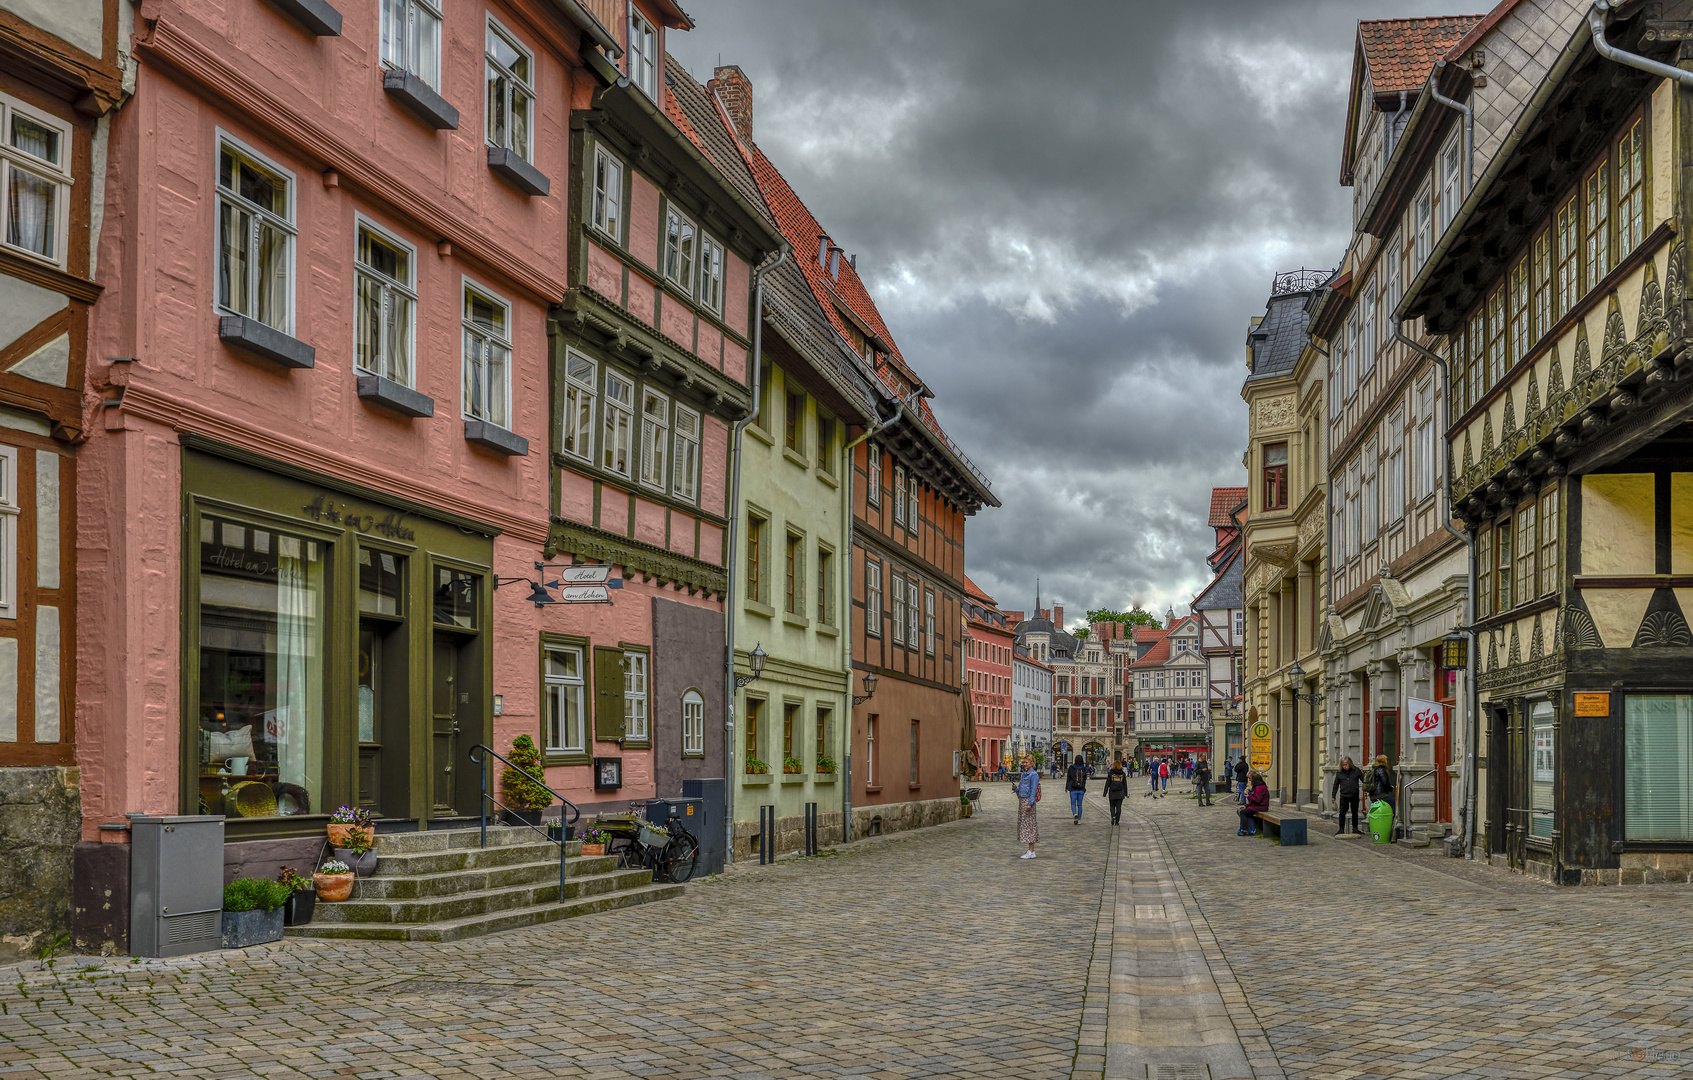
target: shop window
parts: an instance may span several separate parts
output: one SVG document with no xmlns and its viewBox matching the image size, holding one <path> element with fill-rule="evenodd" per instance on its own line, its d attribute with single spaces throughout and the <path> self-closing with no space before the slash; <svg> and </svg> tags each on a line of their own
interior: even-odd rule
<svg viewBox="0 0 1693 1080">
<path fill-rule="evenodd" d="M 880 637 L 882 633 L 882 564 L 877 560 L 867 557 L 865 565 L 865 631 L 868 636 Z"/>
<path fill-rule="evenodd" d="M 1626 257 L 1644 238 L 1644 120 L 1636 119 L 1616 146 L 1616 211 L 1617 255 L 1619 259 Z"/>
<path fill-rule="evenodd" d="M 634 397 L 634 386 L 631 381 L 610 371 L 606 372 L 602 466 L 609 471 L 626 478 L 630 476 Z"/>
<path fill-rule="evenodd" d="M 321 812 L 324 769 L 323 709 L 328 547 L 317 539 L 229 518 L 207 515 L 200 519 L 198 721 L 199 801 L 202 812 L 238 817 L 270 817 Z"/>
<path fill-rule="evenodd" d="M 593 427 L 596 392 L 596 363 L 576 352 L 567 350 L 564 412 L 562 420 L 562 443 L 565 454 L 584 460 L 592 460 Z"/>
<path fill-rule="evenodd" d="M 17 582 L 18 547 L 17 526 L 21 511 L 21 494 L 18 487 L 18 449 L 10 446 L 0 446 L 0 618 L 16 619 L 18 615 Z"/>
<path fill-rule="evenodd" d="M 380 0 L 380 33 L 382 62 L 390 67 L 410 71 L 436 92 L 440 91 L 441 27 L 442 20 L 439 5 L 428 0 Z"/>
<path fill-rule="evenodd" d="M 488 145 L 509 149 L 528 162 L 532 160 L 531 133 L 534 95 L 531 56 L 504 27 L 490 17 L 486 31 L 487 117 L 485 136 Z"/>
<path fill-rule="evenodd" d="M 866 444 L 867 477 L 866 490 L 866 499 L 869 505 L 879 506 L 881 501 L 882 471 L 881 452 L 873 441 Z"/>
<path fill-rule="evenodd" d="M 293 216 L 291 175 L 227 141 L 220 147 L 218 183 L 218 306 L 227 312 L 251 318 L 286 334 L 292 334 Z"/>
<path fill-rule="evenodd" d="M 647 657 L 643 652 L 628 651 L 624 654 L 623 683 L 625 736 L 628 743 L 644 743 L 649 739 Z"/>
<path fill-rule="evenodd" d="M 700 233 L 700 258 L 698 299 L 701 305 L 713 313 L 722 315 L 724 302 L 723 274 L 724 262 L 724 247 L 708 235 Z"/>
<path fill-rule="evenodd" d="M 1263 477 L 1263 489 L 1264 509 L 1269 510 L 1285 509 L 1288 504 L 1288 445 L 1284 442 L 1265 445 L 1264 450 Z"/>
<path fill-rule="evenodd" d="M 64 267 L 71 183 L 70 164 L 71 139 L 69 126 L 4 95 L 0 95 L 0 123 L 5 135 L 0 141 L 0 186 L 4 192 L 0 208 L 5 246 Z"/>
<path fill-rule="evenodd" d="M 645 389 L 642 396 L 643 400 L 641 425 L 640 466 L 640 478 L 642 483 L 662 490 L 666 480 L 666 457 L 669 446 L 669 401 L 665 396 L 651 389 Z"/>
<path fill-rule="evenodd" d="M 623 167 L 621 162 L 603 147 L 596 147 L 592 202 L 590 219 L 594 227 L 618 243 L 622 242 L 622 215 Z"/>
<path fill-rule="evenodd" d="M 689 502 L 697 502 L 700 458 L 700 417 L 698 413 L 677 403 L 675 407 L 672 492 L 675 496 Z"/>
<path fill-rule="evenodd" d="M 586 754 L 585 683 L 581 650 L 576 648 L 548 648 L 545 653 L 545 692 L 543 734 L 544 749 L 550 754 Z"/>
<path fill-rule="evenodd" d="M 690 690 L 683 694 L 681 703 L 682 753 L 684 757 L 704 757 L 704 714 L 705 704 L 702 696 L 696 690 Z"/>
<path fill-rule="evenodd" d="M 464 388 L 463 413 L 466 418 L 480 420 L 509 430 L 511 337 L 508 305 L 483 291 L 466 285 L 464 292 L 464 343 L 463 368 Z"/>
<path fill-rule="evenodd" d="M 672 204 L 667 208 L 664 265 L 665 276 L 689 295 L 693 294 L 698 242 L 696 226 L 693 221 Z"/>
<path fill-rule="evenodd" d="M 1531 752 L 1531 776 L 1529 836 L 1550 839 L 1555 825 L 1554 801 L 1556 774 L 1556 730 L 1553 717 L 1554 711 L 1550 702 L 1541 701 L 1530 704 Z"/>
<path fill-rule="evenodd" d="M 658 31 L 631 3 L 629 26 L 628 67 L 629 80 L 651 99 L 656 101 L 658 96 L 657 84 L 658 58 Z"/>
<path fill-rule="evenodd" d="M 416 296 L 413 286 L 414 249 L 368 224 L 360 224 L 357 234 L 355 360 L 358 369 L 409 387 L 414 386 L 413 333 Z"/>
<path fill-rule="evenodd" d="M 1625 838 L 1631 840 L 1693 840 L 1693 790 L 1685 780 L 1693 766 L 1693 695 L 1628 695 L 1624 700 L 1625 722 Z"/>
</svg>

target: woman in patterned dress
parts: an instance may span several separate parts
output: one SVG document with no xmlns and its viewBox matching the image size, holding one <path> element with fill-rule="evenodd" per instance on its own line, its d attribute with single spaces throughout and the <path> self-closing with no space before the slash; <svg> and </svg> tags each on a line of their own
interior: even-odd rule
<svg viewBox="0 0 1693 1080">
<path fill-rule="evenodd" d="M 1040 775 L 1031 756 L 1025 756 L 1022 760 L 1022 775 L 1018 784 L 1018 841 L 1027 844 L 1027 850 L 1020 858 L 1031 859 L 1036 857 L 1035 848 L 1038 837 L 1036 805 L 1040 797 Z"/>
</svg>

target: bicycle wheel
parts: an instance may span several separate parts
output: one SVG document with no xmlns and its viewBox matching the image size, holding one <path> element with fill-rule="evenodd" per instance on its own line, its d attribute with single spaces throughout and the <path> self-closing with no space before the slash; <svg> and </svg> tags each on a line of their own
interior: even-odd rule
<svg viewBox="0 0 1693 1080">
<path fill-rule="evenodd" d="M 633 839 L 618 838 L 613 841 L 614 848 L 608 850 L 608 854 L 615 854 L 617 858 L 617 869 L 639 869 L 644 867 L 645 863 L 642 851 Z"/>
<path fill-rule="evenodd" d="M 661 861 L 661 867 L 665 877 L 670 881 L 676 883 L 684 883 L 691 879 L 697 865 L 698 853 L 697 841 L 690 835 L 684 833 L 673 838 L 665 848 Z"/>
</svg>

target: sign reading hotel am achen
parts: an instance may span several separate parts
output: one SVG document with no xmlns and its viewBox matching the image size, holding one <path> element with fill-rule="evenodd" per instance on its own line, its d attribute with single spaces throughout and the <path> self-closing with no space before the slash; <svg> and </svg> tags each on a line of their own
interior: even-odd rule
<svg viewBox="0 0 1693 1080">
<path fill-rule="evenodd" d="M 343 525 L 368 534 L 375 533 L 395 540 L 411 542 L 416 540 L 415 531 L 404 524 L 404 514 L 390 511 L 379 520 L 374 514 L 362 515 L 350 511 L 345 503 L 339 506 L 321 493 L 302 507 L 302 515 L 314 521 L 330 524 Z"/>
<path fill-rule="evenodd" d="M 1252 723 L 1250 730 L 1250 756 L 1251 766 L 1255 771 L 1264 772 L 1271 767 L 1271 725 L 1266 721 L 1260 720 Z"/>
</svg>

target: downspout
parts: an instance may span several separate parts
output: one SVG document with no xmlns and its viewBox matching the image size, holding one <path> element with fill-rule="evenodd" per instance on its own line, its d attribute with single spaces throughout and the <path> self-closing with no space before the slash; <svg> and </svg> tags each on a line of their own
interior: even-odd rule
<svg viewBox="0 0 1693 1080">
<path fill-rule="evenodd" d="M 731 478 L 727 539 L 725 613 L 725 657 L 726 671 L 724 732 L 726 861 L 733 861 L 735 783 L 738 776 L 734 769 L 735 743 L 735 631 L 736 609 L 735 596 L 738 526 L 740 518 L 740 489 L 743 435 L 745 428 L 759 417 L 761 402 L 761 350 L 763 315 L 763 281 L 765 276 L 789 258 L 790 246 L 784 242 L 775 259 L 757 268 L 754 275 L 752 350 L 748 361 L 751 366 L 752 405 L 747 415 L 735 423 L 733 428 Z"/>
<path fill-rule="evenodd" d="M 843 450 L 843 463 L 845 503 L 847 531 L 845 608 L 850 612 L 853 578 L 852 534 L 854 527 L 853 478 L 852 453 L 857 446 L 902 419 L 907 400 L 901 399 L 893 416 L 885 421 L 873 420 L 858 437 L 847 443 Z M 852 729 L 854 686 L 852 673 L 852 649 L 853 637 L 849 613 L 842 633 L 844 668 L 848 675 L 846 722 L 844 726 L 842 768 L 842 843 L 851 841 Z M 876 394 L 869 387 L 864 386 L 874 408 Z"/>
<path fill-rule="evenodd" d="M 1605 59 L 1652 74 L 1674 80 L 1684 87 L 1693 87 L 1693 73 L 1664 63 L 1618 49 L 1608 43 L 1605 36 L 1608 12 L 1613 8 L 1610 0 L 1596 0 L 1587 15 L 1592 44 L 1597 52 Z"/>
<path fill-rule="evenodd" d="M 1466 544 L 1468 578 L 1462 618 L 1463 628 L 1472 638 L 1465 673 L 1467 719 L 1462 777 L 1462 819 L 1466 858 L 1473 858 L 1474 830 L 1478 784 L 1475 773 L 1479 742 L 1479 692 L 1475 677 L 1479 636 L 1473 625 L 1475 616 L 1474 607 L 1477 583 L 1476 547 L 1474 534 L 1454 528 L 1451 523 L 1451 475 L 1450 446 L 1447 436 L 1449 423 L 1451 384 L 1449 368 L 1445 359 L 1403 334 L 1403 321 L 1395 321 L 1395 339 L 1412 350 L 1430 359 L 1439 369 L 1441 382 L 1439 434 L 1441 470 L 1441 494 L 1444 505 L 1440 517 L 1443 527 Z"/>
<path fill-rule="evenodd" d="M 1325 570 L 1326 583 L 1325 589 L 1324 620 L 1335 611 L 1333 587 L 1334 566 L 1333 553 L 1333 523 L 1334 505 L 1332 495 L 1332 482 L 1326 464 L 1323 471 L 1324 504 Z M 1307 344 L 1317 353 L 1332 364 L 1332 356 L 1330 352 L 1316 345 L 1314 339 L 1307 333 Z M 1317 625 L 1311 627 L 1312 641 L 1312 651 L 1316 653 L 1320 632 Z M 1331 396 L 1334 392 L 1332 366 L 1324 384 Z M 1324 721 L 1325 729 L 1330 719 L 1328 715 L 1329 702 L 1326 693 L 1323 698 L 1325 712 Z M 1326 664 L 1319 655 L 1318 659 L 1326 679 Z M 1325 417 L 1321 426 L 1325 430 L 1328 422 Z M 1321 798 L 1319 791 L 1319 806 Z"/>
<path fill-rule="evenodd" d="M 1428 81 L 1428 88 L 1431 98 L 1438 103 L 1461 113 L 1463 117 L 1463 152 L 1466 163 L 1466 170 L 1464 195 L 1466 199 L 1474 181 L 1474 117 L 1470 105 L 1442 95 L 1436 88 L 1438 74 L 1446 65 L 1446 60 L 1438 60 L 1435 64 Z"/>
</svg>

